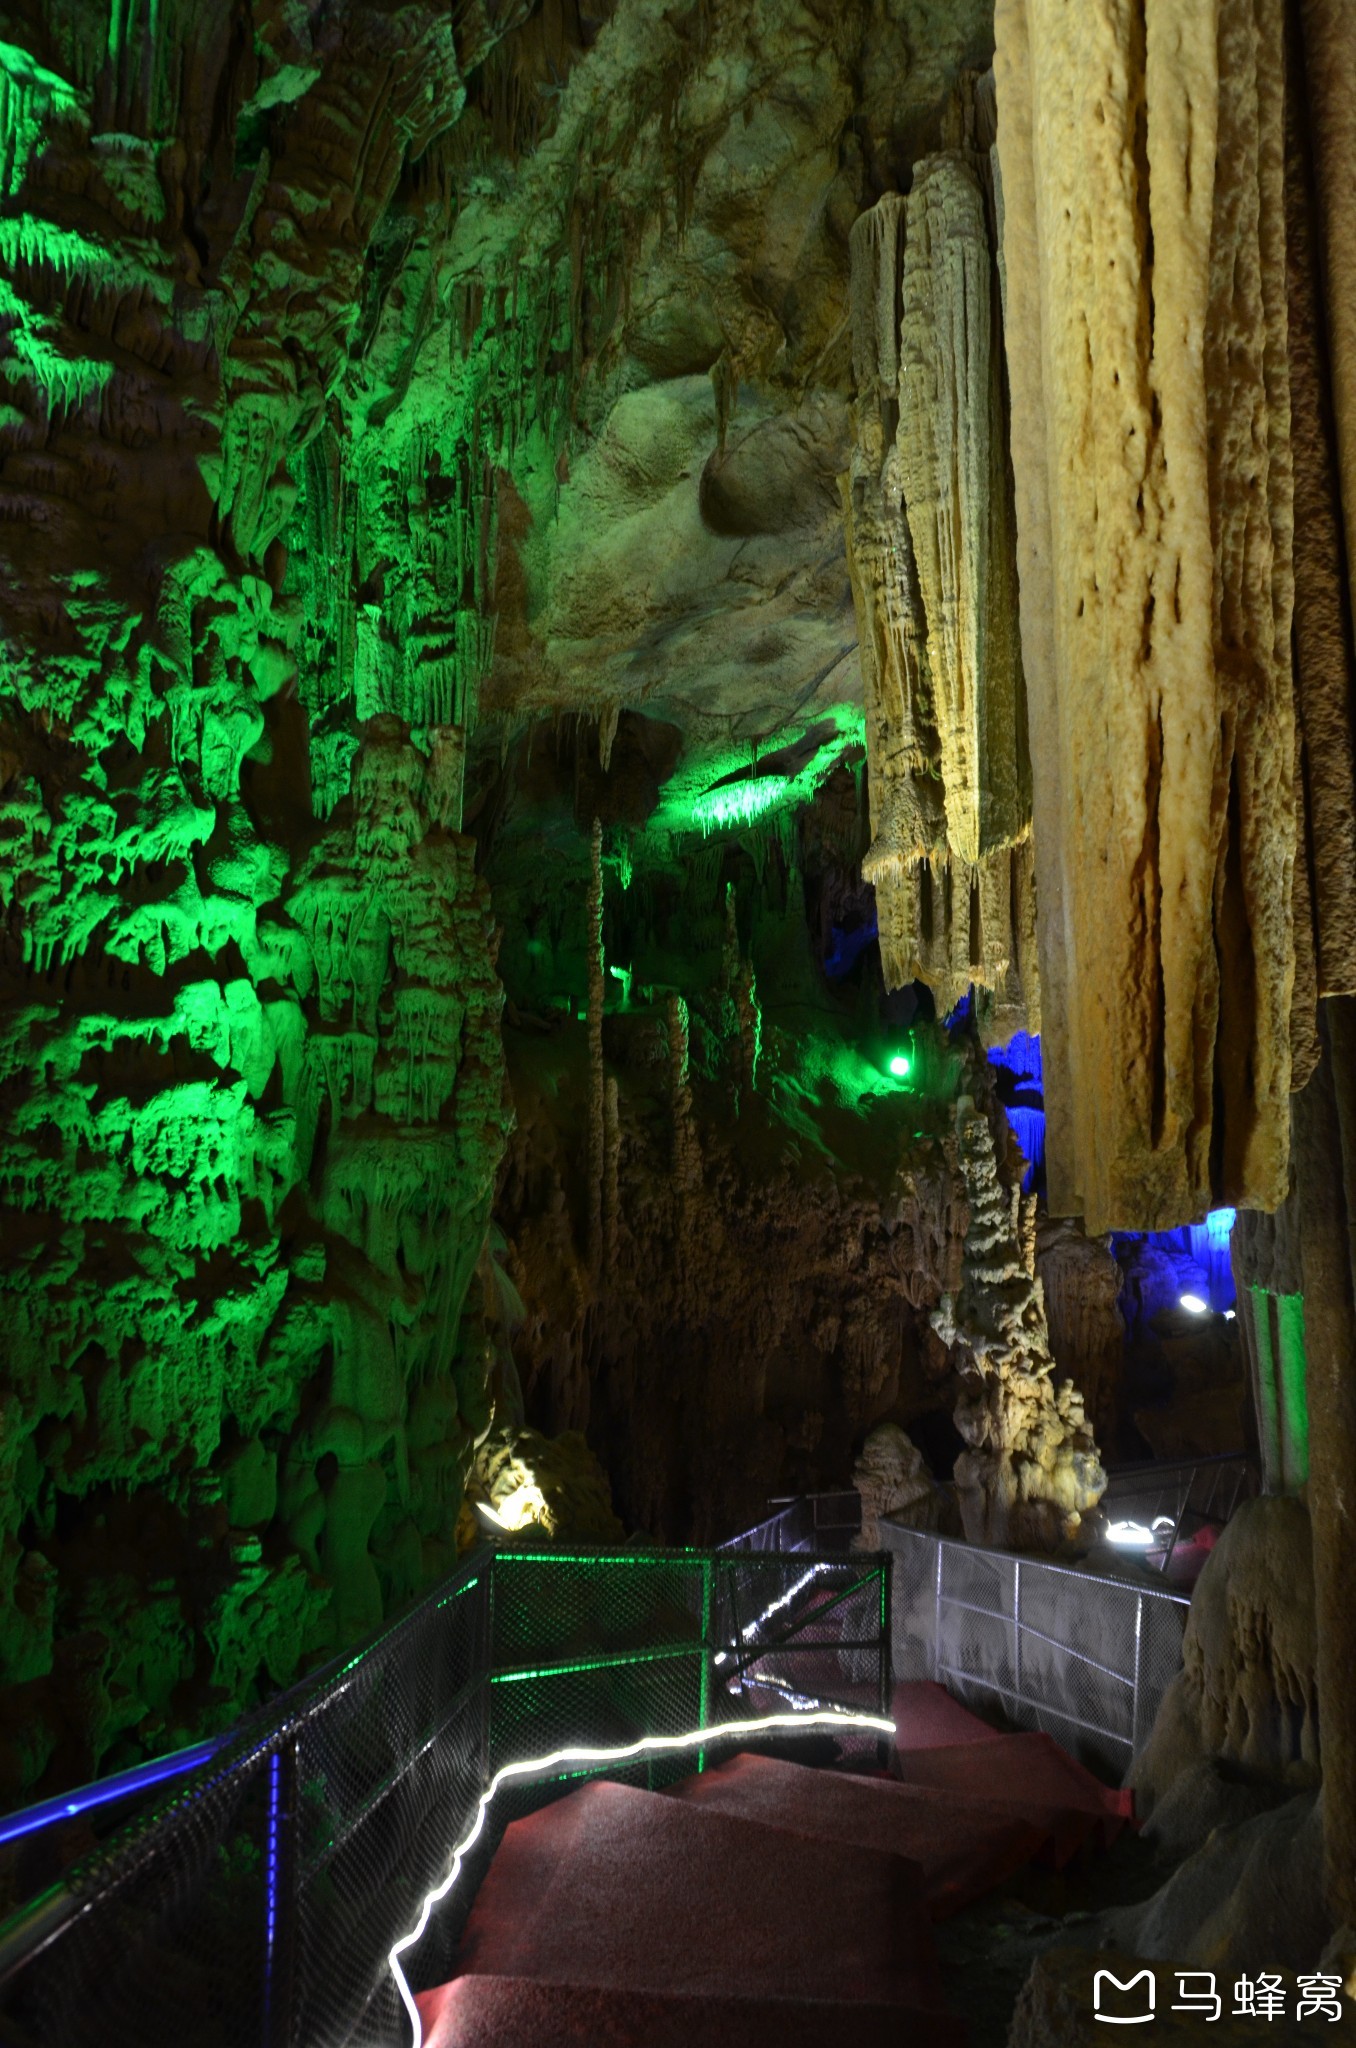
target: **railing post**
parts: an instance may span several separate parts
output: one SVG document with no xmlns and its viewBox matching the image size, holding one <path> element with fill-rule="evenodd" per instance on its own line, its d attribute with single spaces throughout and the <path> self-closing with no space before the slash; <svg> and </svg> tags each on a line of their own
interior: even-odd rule
<svg viewBox="0 0 1356 2048">
<path fill-rule="evenodd" d="M 1021 1665 L 1021 1558 L 1014 1558 L 1013 1596 L 1014 1672 L 1014 1694 L 1019 1703 L 1023 1700 Z"/>
<path fill-rule="evenodd" d="M 714 1561 L 709 1553 L 703 1556 L 699 1707 L 699 1724 L 704 1729 L 709 1726 L 711 1694 L 711 1677 L 714 1646 L 712 1641 Z M 698 1750 L 697 1767 L 699 1774 L 706 1769 L 706 1750 L 704 1745 Z"/>
<path fill-rule="evenodd" d="M 940 1683 L 942 1658 L 941 1629 L 943 1548 L 942 1538 L 936 1540 L 936 1564 L 933 1675 L 934 1682 Z"/>
<path fill-rule="evenodd" d="M 893 1563 L 893 1554 L 888 1549 L 881 1553 L 880 1576 L 880 1641 L 878 1657 L 879 1677 L 879 1711 L 883 1719 L 890 1718 L 892 1687 L 892 1611 L 891 1594 Z M 883 1736 L 877 1745 L 878 1763 L 885 1769 L 889 1764 L 889 1738 Z"/>
<path fill-rule="evenodd" d="M 265 1948 L 263 2048 L 292 2048 L 294 2029 L 294 2000 L 297 1927 L 299 1800 L 298 1737 L 292 1733 L 268 1759 L 267 1817 L 264 1868 L 265 1878 Z"/>
<path fill-rule="evenodd" d="M 493 1552 L 487 1560 L 483 1574 L 484 1588 L 481 1605 L 483 1628 L 483 1642 L 481 1646 L 481 1702 L 480 1759 L 482 1792 L 488 1790 L 493 1774 L 491 1751 L 493 1686 L 491 1682 L 495 1664 L 494 1628 L 495 1621 L 494 1574 L 495 1560 Z"/>
<path fill-rule="evenodd" d="M 1142 1629 L 1144 1605 L 1144 1593 L 1138 1592 L 1136 1599 L 1132 1699 L 1131 1750 L 1132 1761 L 1139 1747 L 1141 1665 L 1142 1659 Z"/>
</svg>

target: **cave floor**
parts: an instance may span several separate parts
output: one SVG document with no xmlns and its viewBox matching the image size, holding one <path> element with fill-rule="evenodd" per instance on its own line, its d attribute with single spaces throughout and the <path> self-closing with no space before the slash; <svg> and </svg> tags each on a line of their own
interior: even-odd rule
<svg viewBox="0 0 1356 2048">
<path fill-rule="evenodd" d="M 970 2048 L 1005 2048 L 1018 1996 L 1036 1958 L 1049 1948 L 1082 1946 L 1082 1931 L 1096 1913 L 1145 1900 L 1168 1875 L 1163 1859 L 1139 1836 L 1127 1830 L 1108 1851 L 1084 1850 L 1060 1872 L 1033 1864 L 1007 1881 L 1001 1890 L 935 1925 L 934 1933 L 951 2010 L 966 2021 Z"/>
</svg>

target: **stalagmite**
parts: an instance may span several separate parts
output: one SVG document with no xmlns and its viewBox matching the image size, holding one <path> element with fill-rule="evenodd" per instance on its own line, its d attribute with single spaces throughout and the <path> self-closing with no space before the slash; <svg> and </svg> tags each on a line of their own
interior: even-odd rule
<svg viewBox="0 0 1356 2048">
<path fill-rule="evenodd" d="M 621 1141 L 619 1089 L 616 1077 L 610 1074 L 606 1079 L 604 1094 L 603 1254 L 603 1272 L 605 1279 L 615 1268 L 620 1207 L 620 1163 Z"/>
<path fill-rule="evenodd" d="M 969 1448 L 956 1461 L 955 1478 L 967 1539 L 988 1545 L 1055 1550 L 1077 1532 L 1083 1515 L 1098 1503 L 1106 1481 L 1080 1395 L 1068 1379 L 1056 1386 L 1041 1282 L 1033 1275 L 1029 1229 L 1019 1189 L 1007 1190 L 1000 1177 L 990 1122 L 982 1101 L 966 1093 L 956 1105 L 957 1146 L 970 1208 L 959 1296 L 946 1295 L 932 1317 L 933 1326 L 958 1357 L 963 1392 L 954 1419 Z"/>
<path fill-rule="evenodd" d="M 761 1015 L 757 998 L 753 961 L 744 959 L 740 949 L 733 884 L 727 883 L 725 898 L 725 926 L 722 953 L 721 987 L 731 1029 L 739 1044 L 739 1069 L 742 1080 L 751 1089 L 756 1086 L 758 1062 L 761 1048 Z"/>
<path fill-rule="evenodd" d="M 1151 0 L 1144 28 L 1103 0 L 1074 16 L 1050 0 L 998 0 L 996 69 L 1023 653 L 1031 709 L 1037 846 L 1056 879 L 1057 901 L 1043 900 L 1039 932 L 1043 984 L 1063 994 L 1069 1040 L 1047 1061 L 1053 1206 L 1086 1212 L 1090 1227 L 1163 1227 L 1197 1216 L 1214 1201 L 1276 1203 L 1285 1187 L 1294 950 L 1290 925 L 1294 851 L 1290 423 L 1286 343 L 1281 0 L 1225 0 L 1218 17 Z"/>
<path fill-rule="evenodd" d="M 682 1192 L 693 1192 L 701 1182 L 701 1149 L 694 1122 L 692 1097 L 689 1079 L 689 1013 L 685 999 L 675 992 L 669 996 L 666 1016 L 672 1134 L 672 1162 L 675 1181 Z"/>
<path fill-rule="evenodd" d="M 974 145 L 983 101 L 971 85 L 962 97 L 972 145 L 939 151 L 919 163 L 908 199 L 889 194 L 853 225 L 851 298 L 856 404 L 856 445 L 843 489 L 863 679 L 873 836 L 862 870 L 876 888 L 883 965 L 889 986 L 924 978 L 947 1010 L 976 982 L 992 993 L 991 1036 L 1039 1026 L 1025 701 L 1016 631 L 1015 563 L 988 157 Z"/>
</svg>

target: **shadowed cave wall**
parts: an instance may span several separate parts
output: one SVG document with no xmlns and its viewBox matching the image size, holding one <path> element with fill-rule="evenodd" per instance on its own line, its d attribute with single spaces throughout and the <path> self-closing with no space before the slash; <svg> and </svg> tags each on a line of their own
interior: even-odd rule
<svg viewBox="0 0 1356 2048">
<path fill-rule="evenodd" d="M 70 1 L 10 8 L 1 24 L 0 630 L 4 635 L 0 1129 L 7 1305 L 0 1531 L 0 1791 L 69 1782 L 188 1738 L 368 1628 L 446 1568 L 475 1441 L 490 1420 L 484 1274 L 490 1205 L 510 1126 L 492 909 L 461 824 L 467 746 L 539 706 L 615 701 L 648 609 L 665 611 L 677 697 L 705 671 L 700 746 L 820 718 L 813 682 L 854 657 L 841 541 L 823 548 L 845 420 L 847 227 L 861 205 L 908 166 L 961 65 L 987 57 L 984 9 L 925 10 L 915 22 L 777 3 L 756 21 L 708 11 L 510 5 L 161 8 L 152 18 Z M 649 453 L 624 434 L 611 471 L 644 497 L 655 460 L 740 420 L 792 490 L 760 546 L 750 530 L 748 457 L 710 478 L 686 595 L 653 586 L 665 520 L 631 562 L 632 603 L 602 634 L 619 577 L 589 555 L 598 480 L 577 459 L 630 388 L 650 380 L 679 401 Z M 695 631 L 713 583 L 744 620 L 749 658 L 720 669 Z"/>
</svg>

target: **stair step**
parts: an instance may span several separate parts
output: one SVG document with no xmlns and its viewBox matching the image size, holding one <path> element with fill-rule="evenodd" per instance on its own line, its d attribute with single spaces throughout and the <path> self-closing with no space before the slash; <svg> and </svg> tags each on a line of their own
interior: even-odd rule
<svg viewBox="0 0 1356 2048">
<path fill-rule="evenodd" d="M 945 2009 L 921 1872 L 899 1855 L 811 1838 L 615 1783 L 595 1782 L 510 1826 L 481 1887 L 464 1934 L 459 1959 L 463 1973 L 663 1995 L 788 1999 L 938 2012 Z"/>
<path fill-rule="evenodd" d="M 891 1715 L 896 1727 L 896 1746 L 900 1749 L 916 1750 L 959 1746 L 963 1744 L 1001 1740 L 1002 1734 L 952 1696 L 939 1684 L 929 1681 L 909 1681 L 896 1684 L 892 1692 Z"/>
<path fill-rule="evenodd" d="M 964 1743 L 945 1748 L 897 1749 L 891 1765 L 903 1785 L 967 1793 L 1008 1811 L 1045 1822 L 1055 1813 L 1080 1816 L 1079 1840 L 1095 1840 L 1108 1847 L 1133 1817 L 1133 1793 L 1105 1786 L 1046 1734 L 1036 1732 L 998 1736 L 987 1742 Z M 1066 1821 L 1061 1831 L 1065 1837 L 1071 1832 Z"/>
<path fill-rule="evenodd" d="M 1076 1847 L 1088 1833 L 1085 1818 L 1075 1813 L 1023 1814 L 960 1790 L 916 1786 L 806 1767 L 745 1753 L 682 1783 L 665 1796 L 702 1809 L 734 1814 L 820 1839 L 903 1855 L 921 1868 L 933 1920 L 946 1917 L 1008 1880 L 1052 1844 L 1071 1836 Z"/>
<path fill-rule="evenodd" d="M 903 2014 L 897 2004 L 706 1996 L 681 1993 L 627 1992 L 612 1988 L 476 1974 L 460 1978 L 418 1999 L 426 2048 L 759 2048 L 845 2048 L 964 2048 L 965 2032 L 961 2021 L 931 2011 Z"/>
</svg>

